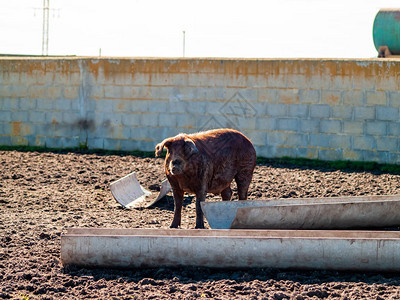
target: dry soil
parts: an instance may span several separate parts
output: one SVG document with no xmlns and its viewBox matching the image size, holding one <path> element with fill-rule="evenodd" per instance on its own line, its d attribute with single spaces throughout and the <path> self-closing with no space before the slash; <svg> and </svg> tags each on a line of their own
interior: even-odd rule
<svg viewBox="0 0 400 300">
<path fill-rule="evenodd" d="M 126 155 L 109 155 L 69 153 L 2 151 L 0 158 L 0 298 L 27 299 L 150 299 L 282 299 L 400 299 L 400 278 L 399 274 L 353 273 L 326 271 L 310 271 L 267 269 L 233 270 L 219 270 L 203 268 L 176 268 L 134 269 L 128 270 L 65 268 L 60 264 L 60 236 L 69 227 L 167 228 L 172 220 L 173 210 L 173 199 L 169 196 L 151 209 L 123 209 L 112 197 L 108 186 L 111 182 L 135 170 L 142 185 L 154 191 L 163 178 L 163 159 L 143 158 Z M 383 173 L 342 171 L 273 164 L 265 164 L 256 167 L 248 199 L 361 195 L 400 194 L 399 175 Z M 193 197 L 187 196 L 185 201 L 181 228 L 195 228 L 195 205 Z"/>
</svg>

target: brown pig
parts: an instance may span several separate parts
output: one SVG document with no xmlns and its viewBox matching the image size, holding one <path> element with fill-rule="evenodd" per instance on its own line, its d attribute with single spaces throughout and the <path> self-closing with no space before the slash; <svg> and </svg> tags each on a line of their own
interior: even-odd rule
<svg viewBox="0 0 400 300">
<path fill-rule="evenodd" d="M 167 153 L 165 161 L 165 171 L 172 188 L 174 200 L 174 217 L 170 228 L 178 228 L 181 224 L 181 215 L 184 193 L 194 193 L 196 197 L 196 228 L 204 228 L 204 219 L 200 204 L 206 197 L 206 193 L 220 194 L 223 200 L 231 200 L 232 192 L 230 185 L 234 178 L 237 184 L 239 200 L 247 200 L 247 196 L 248 190 L 256 163 L 256 152 L 250 140 L 241 133 L 235 130 L 229 129 L 218 129 L 192 134 L 186 134 L 182 133 L 176 136 L 165 139 L 155 147 L 155 152 L 156 156 L 160 156 L 165 146 L 167 149 Z"/>
</svg>

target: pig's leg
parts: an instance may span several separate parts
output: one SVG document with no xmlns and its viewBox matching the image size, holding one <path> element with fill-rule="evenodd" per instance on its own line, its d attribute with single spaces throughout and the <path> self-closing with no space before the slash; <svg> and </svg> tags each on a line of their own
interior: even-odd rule
<svg viewBox="0 0 400 300">
<path fill-rule="evenodd" d="M 248 174 L 247 173 L 243 174 L 240 173 L 235 176 L 235 180 L 237 184 L 239 201 L 240 200 L 247 200 L 248 194 L 249 185 L 250 185 L 252 177 L 252 173 Z"/>
<path fill-rule="evenodd" d="M 173 189 L 174 207 L 174 216 L 173 221 L 170 227 L 171 228 L 178 228 L 181 224 L 181 214 L 183 203 L 184 196 L 184 192 L 181 190 Z"/>
<path fill-rule="evenodd" d="M 206 192 L 204 191 L 200 191 L 196 193 L 196 229 L 204 229 L 204 218 L 200 203 L 204 201 L 205 201 L 206 196 Z"/>
<path fill-rule="evenodd" d="M 229 186 L 221 192 L 221 196 L 223 201 L 227 201 L 231 200 L 232 192 L 231 187 Z"/>
</svg>

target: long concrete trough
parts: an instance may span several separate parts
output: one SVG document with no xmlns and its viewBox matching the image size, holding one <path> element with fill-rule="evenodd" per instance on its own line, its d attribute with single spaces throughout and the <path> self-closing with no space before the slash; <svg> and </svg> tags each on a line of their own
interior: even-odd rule
<svg viewBox="0 0 400 300">
<path fill-rule="evenodd" d="M 202 209 L 211 228 L 216 229 L 317 229 L 382 228 L 400 226 L 400 195 L 386 195 L 381 196 L 336 197 L 318 198 L 279 199 L 248 201 L 228 201 L 206 202 L 201 203 Z"/>
<path fill-rule="evenodd" d="M 400 272 L 400 232 L 392 231 L 340 231 L 318 230 L 206 230 L 160 229 L 69 229 L 67 233 L 61 236 L 61 260 L 64 265 L 75 265 L 83 267 L 120 268 L 132 268 L 182 266 L 196 266 L 218 268 L 258 268 L 311 269 Z"/>
</svg>

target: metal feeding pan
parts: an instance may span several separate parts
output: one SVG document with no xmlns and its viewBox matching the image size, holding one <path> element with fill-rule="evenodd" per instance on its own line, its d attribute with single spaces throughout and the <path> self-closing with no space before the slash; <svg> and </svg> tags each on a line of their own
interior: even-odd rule
<svg viewBox="0 0 400 300">
<path fill-rule="evenodd" d="M 67 233 L 61 236 L 61 260 L 64 265 L 75 265 L 83 267 L 116 268 L 150 268 L 188 266 L 220 268 L 264 268 L 307 269 L 400 272 L 400 232 L 390 231 L 359 231 L 297 230 L 213 230 L 155 229 L 83 229 L 69 229 Z"/>
<path fill-rule="evenodd" d="M 277 199 L 272 200 L 242 201 L 229 201 L 205 202 L 201 203 L 202 209 L 207 220 L 211 228 L 217 229 L 328 229 L 367 228 L 380 228 L 396 226 L 400 226 L 400 195 L 388 196 L 333 197 L 321 198 Z"/>
<path fill-rule="evenodd" d="M 148 208 L 155 204 L 156 203 L 164 197 L 171 191 L 171 187 L 169 181 L 166 179 L 162 181 L 160 191 L 157 197 L 152 201 L 148 204 L 147 203 L 146 208 Z"/>
<path fill-rule="evenodd" d="M 146 201 L 146 197 L 152 195 L 152 193 L 141 186 L 134 171 L 128 175 L 111 183 L 110 186 L 111 192 L 114 197 L 122 206 L 127 207 L 149 207 L 153 205 L 165 196 L 169 192 L 171 188 L 168 181 L 164 180 L 161 185 L 160 192 L 156 198 L 152 200 L 148 204 Z"/>
</svg>

